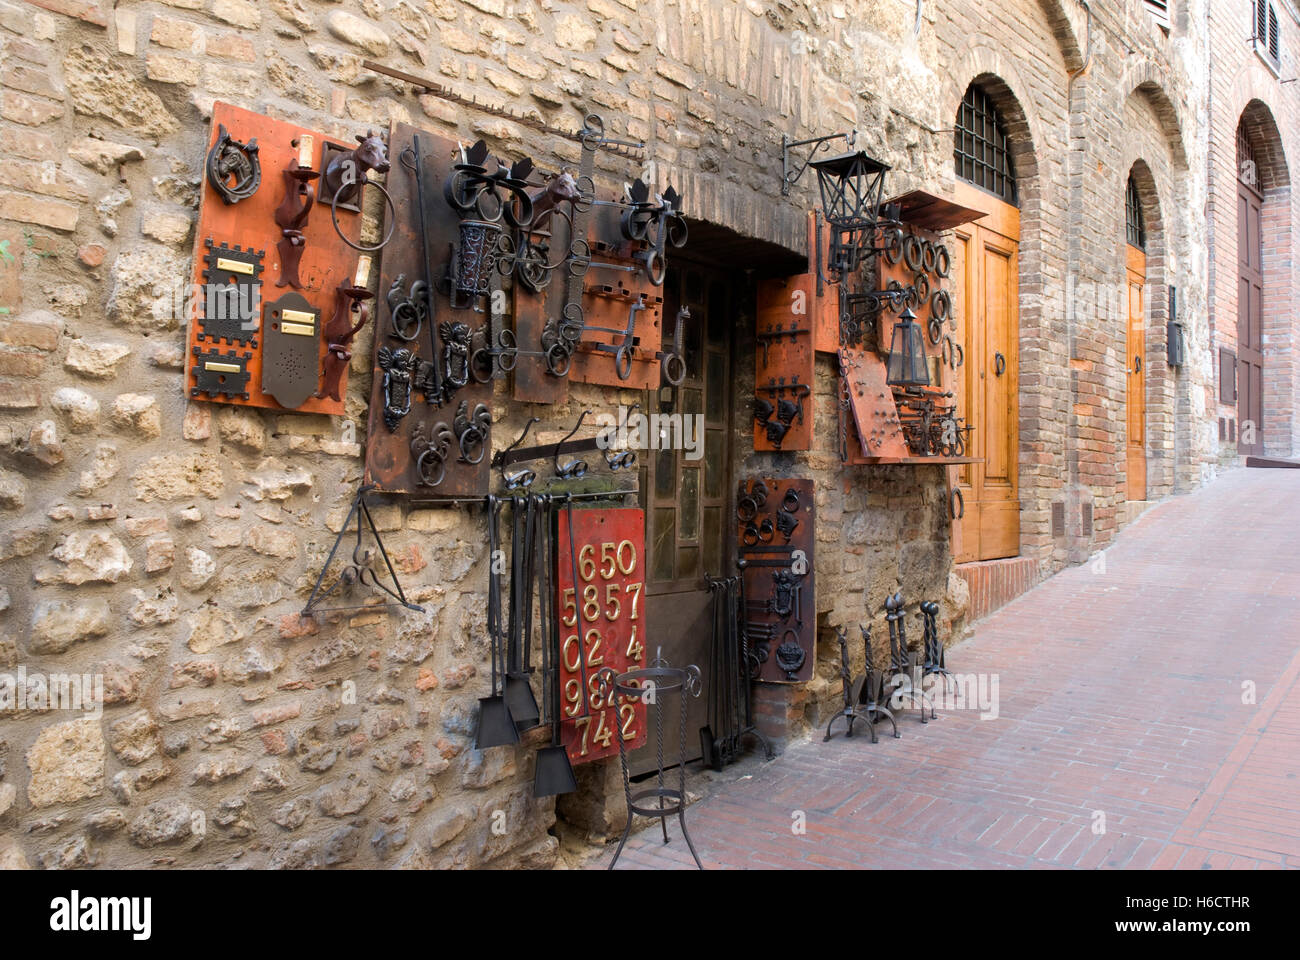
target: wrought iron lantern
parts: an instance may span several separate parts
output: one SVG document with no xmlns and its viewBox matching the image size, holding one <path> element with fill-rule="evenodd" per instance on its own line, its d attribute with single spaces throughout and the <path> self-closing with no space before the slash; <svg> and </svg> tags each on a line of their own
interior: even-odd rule
<svg viewBox="0 0 1300 960">
<path fill-rule="evenodd" d="M 930 386 L 930 377 L 921 328 L 915 321 L 915 316 L 909 306 L 901 312 L 893 329 L 887 369 L 887 383 L 892 386 Z"/>
<path fill-rule="evenodd" d="M 831 227 L 830 268 L 842 276 L 859 268 L 864 250 L 870 250 L 873 243 L 883 198 L 884 180 L 889 166 L 860 150 L 814 161 L 809 164 L 817 173 L 823 215 Z"/>
</svg>

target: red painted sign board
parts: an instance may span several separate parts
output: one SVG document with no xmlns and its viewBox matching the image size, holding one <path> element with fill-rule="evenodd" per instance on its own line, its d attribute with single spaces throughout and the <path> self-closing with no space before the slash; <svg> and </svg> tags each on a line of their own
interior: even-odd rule
<svg viewBox="0 0 1300 960">
<path fill-rule="evenodd" d="M 620 673 L 647 666 L 644 585 L 644 511 L 634 508 L 592 509 L 562 510 L 557 519 L 558 564 L 556 609 L 560 622 L 561 647 L 559 669 L 562 718 L 562 740 L 574 765 L 618 755 L 618 737 L 622 737 L 628 752 L 646 744 L 646 703 L 620 695 L 604 696 L 596 675 L 604 666 Z M 569 547 L 571 520 L 573 551 Z M 575 596 L 574 577 L 576 572 L 578 589 Z"/>
</svg>

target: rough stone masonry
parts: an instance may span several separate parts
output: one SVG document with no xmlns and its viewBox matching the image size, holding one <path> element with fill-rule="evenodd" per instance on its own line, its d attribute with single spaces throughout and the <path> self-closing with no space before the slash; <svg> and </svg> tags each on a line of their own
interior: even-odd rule
<svg viewBox="0 0 1300 960">
<path fill-rule="evenodd" d="M 1111 410 L 1122 388 L 1105 316 L 1069 317 L 1061 293 L 1067 280 L 1119 283 L 1123 172 L 1140 146 L 1169 244 L 1160 269 L 1184 291 L 1193 359 L 1153 402 L 1154 498 L 1212 472 L 1217 451 L 1174 403 L 1200 404 L 1209 375 L 1205 330 L 1204 223 L 1179 214 L 1204 204 L 1205 143 L 1189 125 L 1202 106 L 1200 17 L 1166 37 L 1135 2 L 1095 3 L 1092 22 L 1074 2 L 940 3 L 859 2 L 603 0 L 152 0 L 0 0 L 0 670 L 103 676 L 102 716 L 36 708 L 0 715 L 0 867 L 549 867 L 557 858 L 554 803 L 532 798 L 531 744 L 479 753 L 472 746 L 476 702 L 485 687 L 485 527 L 470 514 L 379 503 L 373 513 L 420 614 L 372 612 L 309 621 L 298 615 L 360 479 L 371 353 L 369 329 L 356 341 L 344 418 L 284 416 L 185 400 L 182 320 L 168 304 L 188 274 L 209 114 L 217 98 L 347 138 L 397 119 L 555 164 L 574 160 L 574 145 L 426 95 L 361 68 L 371 57 L 566 127 L 598 109 L 616 134 L 644 140 L 655 166 L 670 171 L 691 216 L 800 251 L 812 178 L 780 204 L 780 139 L 857 128 L 860 146 L 894 164 L 890 192 L 950 187 L 953 115 L 969 82 L 983 76 L 1003 84 L 1023 181 L 1021 479 L 1025 552 L 1052 570 L 1078 545 L 1050 532 L 1052 501 L 1095 497 L 1097 524 L 1084 550 L 1106 543 L 1117 527 L 1124 426 Z M 835 449 L 836 387 L 830 362 L 819 360 L 814 451 L 754 455 L 751 440 L 753 315 L 737 315 L 736 475 L 814 475 L 818 491 L 817 613 L 823 630 L 879 619 L 883 598 L 896 589 L 941 600 L 945 636 L 962 628 L 967 587 L 952 571 L 944 477 L 938 468 L 841 468 Z M 791 736 L 822 718 L 839 697 L 835 645 L 821 643 L 817 678 L 773 707 Z M 609 769 L 585 775 L 595 798 L 573 816 L 598 834 L 621 826 L 618 791 L 605 803 Z M 544 412 L 542 443 L 586 405 L 636 402 L 616 389 L 574 386 L 567 404 Z M 529 416 L 499 390 L 493 441 L 503 447 Z"/>
</svg>

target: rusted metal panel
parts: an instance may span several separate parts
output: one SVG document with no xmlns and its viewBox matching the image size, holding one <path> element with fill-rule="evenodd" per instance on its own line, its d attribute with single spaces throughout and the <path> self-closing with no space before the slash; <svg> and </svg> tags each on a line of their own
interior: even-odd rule
<svg viewBox="0 0 1300 960">
<path fill-rule="evenodd" d="M 454 391 L 450 400 L 437 406 L 428 402 L 416 383 L 401 385 L 401 374 L 392 375 L 392 389 L 411 389 L 410 411 L 390 426 L 385 416 L 385 365 L 399 348 L 412 351 L 417 362 L 433 362 L 430 325 L 465 323 L 472 332 L 471 345 L 482 345 L 487 313 L 451 308 L 445 289 L 450 249 L 460 240 L 458 217 L 444 198 L 443 186 L 460 149 L 456 142 L 403 123 L 393 122 L 388 145 L 393 164 L 386 182 L 397 212 L 391 242 L 384 248 L 375 323 L 375 355 L 366 452 L 366 482 L 375 483 L 379 492 L 436 498 L 486 495 L 489 483 L 490 441 L 485 435 L 469 456 L 478 463 L 465 462 L 453 438 L 445 463 L 445 477 L 436 485 L 422 484 L 417 458 L 412 452 L 412 439 L 429 438 L 435 443 L 449 431 L 458 437 L 457 416 L 476 424 L 476 411 L 491 416 L 492 384 L 474 381 Z M 428 279 L 434 285 L 434 309 L 414 339 L 406 341 L 396 335 L 387 293 L 400 276 L 407 290 L 414 281 Z M 419 137 L 424 179 L 425 217 L 429 231 L 427 247 L 433 262 L 423 266 L 419 203 L 413 169 L 400 158 L 412 149 L 415 136 Z M 446 337 L 438 335 L 445 353 Z"/>
<path fill-rule="evenodd" d="M 743 581 L 744 621 L 748 648 L 760 658 L 759 680 L 780 683 L 802 682 L 811 678 L 815 666 L 816 616 L 814 558 L 815 532 L 814 480 L 808 478 L 761 478 L 741 487 L 738 503 L 737 540 Z"/>
<path fill-rule="evenodd" d="M 646 743 L 646 703 L 616 694 L 612 699 L 602 698 L 595 674 L 606 666 L 619 673 L 647 666 L 653 658 L 652 638 L 647 635 L 644 589 L 644 511 L 636 508 L 562 510 L 557 519 L 558 562 L 556 611 L 560 621 L 561 650 L 558 669 L 562 707 L 561 738 L 574 765 L 618 755 L 618 737 L 622 736 L 629 752 Z M 570 519 L 575 555 L 570 549 Z M 575 567 L 579 589 L 575 595 Z"/>
<path fill-rule="evenodd" d="M 755 401 L 753 433 L 755 451 L 811 450 L 814 414 L 811 394 L 814 375 L 813 324 L 807 310 L 806 290 L 797 277 L 758 280 L 756 323 Z"/>
<path fill-rule="evenodd" d="M 900 426 L 897 407 L 891 390 L 886 381 L 886 367 L 884 361 L 874 352 L 846 348 L 843 353 L 844 374 L 848 383 L 850 408 L 858 443 L 850 441 L 849 460 L 850 464 L 865 458 L 890 457 L 899 458 L 909 456 L 909 451 Z"/>
<path fill-rule="evenodd" d="M 255 139 L 262 173 L 260 185 L 253 194 L 228 205 L 208 181 L 203 182 L 194 245 L 193 292 L 184 308 L 187 315 L 187 392 L 196 399 L 294 412 L 343 415 L 347 370 L 342 371 L 337 398 L 320 392 L 322 367 L 329 344 L 318 333 L 312 338 L 316 356 L 308 361 L 315 375 L 298 372 L 297 379 L 312 379 L 307 397 L 293 407 L 284 406 L 263 389 L 263 338 L 266 305 L 292 286 L 277 286 L 284 266 L 278 244 L 283 235 L 275 217 L 288 192 L 298 188 L 283 175 L 302 157 L 319 172 L 328 139 L 318 132 L 218 101 L 214 104 L 208 148 L 216 144 L 223 125 L 231 138 L 246 144 Z M 351 285 L 359 255 L 340 240 L 331 223 L 329 206 L 316 196 L 320 180 L 306 182 L 314 202 L 301 229 L 302 244 L 292 251 L 301 254 L 297 268 L 299 292 L 322 317 L 333 315 L 338 287 Z M 244 299 L 246 320 L 224 321 L 215 316 L 220 290 L 206 287 L 209 278 L 235 288 Z M 340 228 L 354 242 L 359 239 L 359 215 L 342 211 L 338 218 Z M 305 137 L 311 137 L 311 149 L 299 151 Z M 295 398 L 304 392 L 300 385 L 291 392 Z"/>
</svg>

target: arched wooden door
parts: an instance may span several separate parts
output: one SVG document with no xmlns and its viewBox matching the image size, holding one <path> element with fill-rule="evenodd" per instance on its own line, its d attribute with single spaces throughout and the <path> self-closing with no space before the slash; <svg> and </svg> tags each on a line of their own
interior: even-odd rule
<svg viewBox="0 0 1300 960">
<path fill-rule="evenodd" d="M 1018 480 L 1018 350 L 1019 340 L 1018 273 L 1019 209 L 960 181 L 954 198 L 959 204 L 988 212 L 979 222 L 955 228 L 953 239 L 954 303 L 965 360 L 958 372 L 958 402 L 961 413 L 973 428 L 967 454 L 982 461 L 953 468 L 965 513 L 954 521 L 953 557 L 957 563 L 1018 556 L 1020 542 Z"/>
<path fill-rule="evenodd" d="M 1131 244 L 1126 244 L 1127 302 L 1127 320 L 1125 361 L 1126 379 L 1126 499 L 1130 501 L 1142 501 L 1146 499 L 1146 455 L 1145 438 L 1146 410 L 1145 371 L 1145 306 L 1146 256 L 1143 250 Z"/>
<path fill-rule="evenodd" d="M 1263 455 L 1263 346 L 1262 337 L 1263 315 L 1263 197 L 1259 188 L 1258 170 L 1250 142 L 1243 129 L 1238 130 L 1238 305 L 1236 381 L 1238 430 L 1238 452 L 1243 455 Z"/>
</svg>

